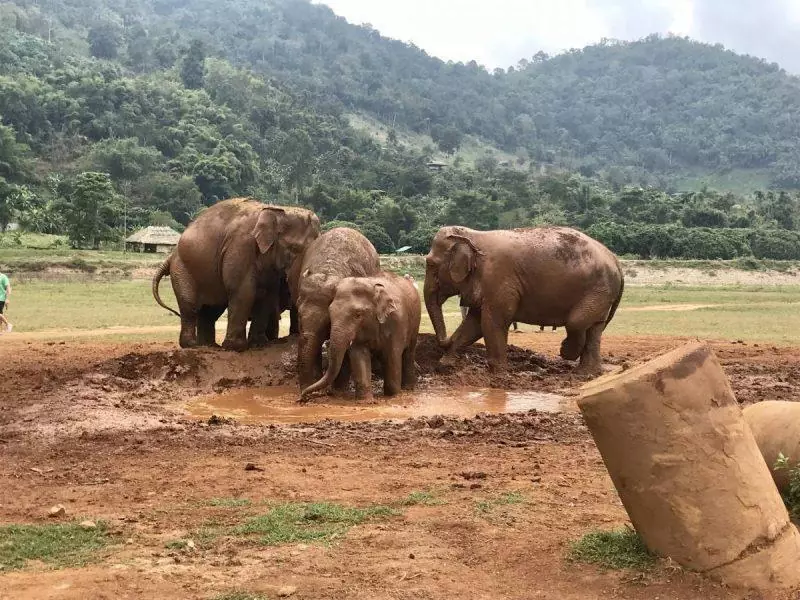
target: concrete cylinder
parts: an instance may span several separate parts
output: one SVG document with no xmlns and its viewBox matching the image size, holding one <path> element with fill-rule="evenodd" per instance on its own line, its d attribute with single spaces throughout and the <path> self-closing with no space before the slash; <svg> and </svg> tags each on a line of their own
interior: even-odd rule
<svg viewBox="0 0 800 600">
<path fill-rule="evenodd" d="M 752 432 L 767 465 L 779 490 L 783 491 L 787 489 L 789 481 L 789 475 L 788 470 L 796 468 L 800 460 L 800 403 L 783 401 L 764 401 L 747 407 L 743 411 L 744 417 Z M 780 453 L 788 458 L 788 469 L 774 471 L 774 466 Z"/>
<path fill-rule="evenodd" d="M 791 587 L 800 584 L 800 569 L 790 565 L 800 564 L 800 536 L 790 519 L 749 428 L 745 423 L 726 376 L 709 346 L 694 342 L 619 375 L 602 378 L 585 387 L 578 404 L 631 521 L 648 548 L 657 555 L 669 557 L 685 567 L 709 574 L 730 585 L 758 588 Z"/>
</svg>

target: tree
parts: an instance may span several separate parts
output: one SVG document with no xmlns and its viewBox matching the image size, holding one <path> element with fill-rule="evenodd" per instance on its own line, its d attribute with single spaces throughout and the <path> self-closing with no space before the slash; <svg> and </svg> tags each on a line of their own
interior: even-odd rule
<svg viewBox="0 0 800 600">
<path fill-rule="evenodd" d="M 204 84 L 206 51 L 203 42 L 199 40 L 193 40 L 190 45 L 184 57 L 181 69 L 181 79 L 185 87 L 189 89 L 202 89 Z"/>
<path fill-rule="evenodd" d="M 119 224 L 121 212 L 121 202 L 113 187 L 109 174 L 94 172 L 82 172 L 60 186 L 61 200 L 58 207 L 63 213 L 68 236 L 72 246 L 78 248 L 85 247 L 97 249 L 101 242 L 117 239 L 118 234 L 116 228 Z"/>
<path fill-rule="evenodd" d="M 109 22 L 103 22 L 95 25 L 89 29 L 88 36 L 88 40 L 90 47 L 90 52 L 94 57 L 104 59 L 117 59 L 119 46 L 122 41 L 122 36 L 120 28 L 116 24 Z"/>
<path fill-rule="evenodd" d="M 464 134 L 456 128 L 450 125 L 447 126 L 435 125 L 431 129 L 431 137 L 441 151 L 450 154 L 455 153 L 459 148 L 463 140 Z"/>
</svg>

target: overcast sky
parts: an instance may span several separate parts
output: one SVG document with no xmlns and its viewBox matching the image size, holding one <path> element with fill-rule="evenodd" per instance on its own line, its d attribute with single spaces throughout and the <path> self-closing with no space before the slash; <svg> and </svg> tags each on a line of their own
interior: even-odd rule
<svg viewBox="0 0 800 600">
<path fill-rule="evenodd" d="M 604 37 L 628 40 L 641 38 L 651 33 L 674 33 L 713 43 L 718 42 L 738 52 L 750 54 L 776 62 L 788 70 L 800 74 L 800 0 L 320 0 L 354 24 L 369 23 L 386 36 L 410 42 L 443 59 L 467 62 L 474 59 L 489 68 L 510 66 L 542 49 L 551 54 L 597 42 Z"/>
</svg>

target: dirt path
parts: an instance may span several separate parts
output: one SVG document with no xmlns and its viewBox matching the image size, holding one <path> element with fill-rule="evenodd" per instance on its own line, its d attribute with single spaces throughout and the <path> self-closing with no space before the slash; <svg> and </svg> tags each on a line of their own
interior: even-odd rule
<svg viewBox="0 0 800 600">
<path fill-rule="evenodd" d="M 462 417 L 422 416 L 399 422 L 344 423 L 331 420 L 275 426 L 192 418 L 184 408 L 192 398 L 242 387 L 293 385 L 294 348 L 290 343 L 244 354 L 176 350 L 173 342 L 128 344 L 79 341 L 42 345 L 8 335 L 0 346 L 0 380 L 4 381 L 0 421 L 0 523 L 43 523 L 50 505 L 63 503 L 69 519 L 106 519 L 118 542 L 86 567 L 51 570 L 38 565 L 0 575 L 0 599 L 173 598 L 209 599 L 235 589 L 275 596 L 282 587 L 295 586 L 294 599 L 596 598 L 663 599 L 755 598 L 674 569 L 662 568 L 643 576 L 599 570 L 563 560 L 568 544 L 590 530 L 622 526 L 627 518 L 579 414 L 530 412 Z M 455 370 L 436 368 L 437 352 L 429 340 L 420 346 L 421 392 L 492 386 L 573 396 L 582 382 L 572 377 L 572 366 L 556 357 L 560 337 L 524 333 L 512 336 L 511 373 L 501 380 L 486 380 L 483 349 L 474 347 Z M 354 506 L 378 504 L 397 506 L 396 515 L 354 527 L 330 546 L 301 543 L 268 546 L 227 536 L 203 543 L 202 532 L 211 527 L 232 526 L 267 510 L 264 502 L 299 502 L 328 501 Z M 741 402 L 765 398 L 797 400 L 800 381 L 800 350 L 721 342 L 715 346 Z M 680 339 L 657 337 L 608 337 L 603 350 L 609 363 L 623 369 L 682 343 Z M 429 491 L 432 503 L 402 503 L 412 492 Z M 196 539 L 196 550 L 169 549 L 168 541 Z"/>
</svg>

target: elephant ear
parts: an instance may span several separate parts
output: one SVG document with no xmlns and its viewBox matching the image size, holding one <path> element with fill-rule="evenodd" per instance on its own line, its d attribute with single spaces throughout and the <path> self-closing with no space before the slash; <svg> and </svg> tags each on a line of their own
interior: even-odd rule
<svg viewBox="0 0 800 600">
<path fill-rule="evenodd" d="M 451 247 L 450 254 L 449 270 L 451 279 L 456 283 L 462 283 L 474 269 L 476 265 L 477 256 L 483 254 L 474 244 L 472 241 L 465 237 L 457 235 L 451 235 L 447 237 L 456 240 L 456 243 Z"/>
<path fill-rule="evenodd" d="M 376 317 L 379 323 L 384 324 L 387 320 L 390 314 L 397 311 L 397 306 L 395 302 L 388 293 L 384 285 L 380 283 L 376 283 L 374 287 L 375 291 Z"/>
<path fill-rule="evenodd" d="M 261 210 L 255 226 L 252 233 L 261 254 L 267 253 L 272 247 L 280 234 L 285 227 L 286 219 L 286 213 L 282 208 L 271 206 L 267 206 Z"/>
</svg>

